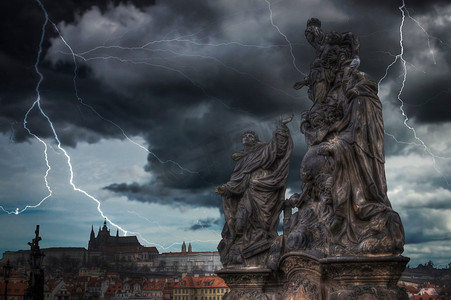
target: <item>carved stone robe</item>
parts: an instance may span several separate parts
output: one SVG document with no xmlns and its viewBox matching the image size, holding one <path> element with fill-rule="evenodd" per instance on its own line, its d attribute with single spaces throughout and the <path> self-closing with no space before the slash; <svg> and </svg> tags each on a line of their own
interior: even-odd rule
<svg viewBox="0 0 451 300">
<path fill-rule="evenodd" d="M 230 179 L 226 184 L 227 192 L 222 198 L 226 222 L 222 234 L 223 239 L 218 247 L 223 265 L 243 263 L 241 254 L 249 250 L 255 243 L 259 242 L 269 246 L 278 235 L 277 229 L 280 214 L 285 195 L 286 183 L 289 171 L 289 163 L 293 147 L 293 143 L 287 126 L 280 124 L 274 133 L 271 141 L 267 143 L 259 142 L 255 145 L 235 153 L 232 157 L 236 162 L 235 167 Z"/>
<path fill-rule="evenodd" d="M 403 252 L 404 236 L 404 230 L 398 214 L 392 210 L 390 202 L 387 196 L 387 189 L 384 164 L 384 134 L 382 112 L 382 106 L 377 94 L 377 84 L 367 79 L 363 73 L 356 72 L 346 88 L 344 85 L 347 102 L 345 106 L 344 117 L 338 126 L 338 141 L 334 147 L 333 153 L 335 164 L 334 184 L 333 193 L 335 215 L 343 219 L 342 230 L 334 237 L 333 242 L 348 248 L 350 244 L 359 245 L 358 250 L 364 252 L 390 252 L 399 253 Z"/>
</svg>

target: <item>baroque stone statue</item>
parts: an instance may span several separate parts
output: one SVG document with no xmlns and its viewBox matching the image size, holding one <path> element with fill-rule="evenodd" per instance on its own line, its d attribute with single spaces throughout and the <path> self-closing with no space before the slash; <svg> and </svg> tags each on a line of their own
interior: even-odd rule
<svg viewBox="0 0 451 300">
<path fill-rule="evenodd" d="M 224 214 L 226 220 L 222 234 L 222 239 L 218 247 L 223 266 L 239 265 L 244 266 L 257 266 L 264 267 L 266 262 L 268 252 L 278 235 L 277 228 L 285 197 L 286 183 L 289 171 L 289 165 L 293 144 L 289 130 L 286 124 L 292 120 L 293 116 L 286 119 L 281 118 L 279 124 L 273 134 L 272 140 L 266 143 L 260 141 L 256 133 L 252 131 L 243 132 L 242 139 L 243 149 L 233 154 L 232 158 L 236 163 L 234 170 L 229 181 L 221 186 L 216 187 L 215 192 L 222 196 Z"/>
<path fill-rule="evenodd" d="M 245 149 L 232 155 L 236 165 L 229 182 L 216 188 L 216 193 L 222 195 L 226 222 L 218 249 L 225 268 L 217 272 L 232 289 L 223 299 L 242 300 L 256 299 L 279 300 L 336 300 L 359 299 L 371 300 L 386 299 L 408 299 L 407 294 L 396 285 L 409 259 L 401 255 L 404 245 L 404 230 L 399 215 L 392 208 L 388 198 L 384 164 L 384 133 L 381 102 L 377 96 L 378 86 L 359 70 L 359 39 L 352 33 L 322 32 L 320 19 L 310 18 L 304 36 L 317 52 L 308 76 L 294 85 L 295 90 L 307 87 L 312 104 L 309 110 L 302 113 L 300 128 L 305 137 L 307 151 L 301 163 L 300 172 L 302 192 L 293 194 L 288 200 L 283 200 L 292 146 L 290 135 L 285 124 L 292 119 L 281 120 L 270 143 L 261 143 L 253 132 L 244 132 L 242 140 Z M 283 236 L 276 236 L 280 211 L 284 211 Z"/>
<path fill-rule="evenodd" d="M 298 208 L 298 212 L 285 221 L 287 251 L 311 249 L 320 251 L 328 255 L 399 254 L 403 252 L 404 238 L 404 230 L 399 216 L 392 208 L 388 198 L 384 164 L 384 133 L 381 103 L 377 95 L 378 88 L 376 83 L 368 79 L 366 74 L 357 70 L 360 62 L 358 55 L 359 41 L 353 33 L 324 33 L 321 29 L 321 22 L 315 17 L 307 21 L 306 37 L 317 53 L 308 77 L 294 85 L 295 90 L 307 86 L 309 90 L 308 94 L 313 103 L 310 110 L 302 113 L 301 130 L 304 134 L 308 149 L 301 164 L 302 193 L 293 195 L 288 201 L 289 206 Z"/>
</svg>

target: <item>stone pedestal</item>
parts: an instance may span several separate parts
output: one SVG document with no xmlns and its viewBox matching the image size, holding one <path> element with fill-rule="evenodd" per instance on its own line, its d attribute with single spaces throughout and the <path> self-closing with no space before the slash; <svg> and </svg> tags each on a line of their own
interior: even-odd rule
<svg viewBox="0 0 451 300">
<path fill-rule="evenodd" d="M 328 299 L 333 300 L 358 299 L 366 300 L 393 299 L 408 299 L 407 294 L 397 287 L 397 283 L 409 259 L 401 256 L 346 256 L 324 257 L 319 253 L 311 252 L 297 252 L 283 255 L 280 265 L 285 277 L 282 296 L 282 300 L 311 300 L 315 299 L 322 300 Z"/>
<path fill-rule="evenodd" d="M 241 268 L 226 268 L 216 272 L 217 275 L 223 278 L 228 286 L 232 290 L 223 297 L 224 300 L 277 300 L 282 299 L 281 293 L 282 295 L 280 280 L 280 276 L 279 276 L 271 270 L 266 268 L 260 268 L 245 267 Z"/>
</svg>

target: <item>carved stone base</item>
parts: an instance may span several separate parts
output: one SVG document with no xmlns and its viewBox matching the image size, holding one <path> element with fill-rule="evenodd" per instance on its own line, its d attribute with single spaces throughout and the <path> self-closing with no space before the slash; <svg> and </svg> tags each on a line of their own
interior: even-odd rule
<svg viewBox="0 0 451 300">
<path fill-rule="evenodd" d="M 287 300 L 297 299 L 302 300 L 311 300 L 315 299 L 322 300 L 339 300 L 352 299 L 373 300 L 386 299 L 390 300 L 401 299 L 408 299 L 407 294 L 396 285 L 409 259 L 401 256 L 360 256 L 322 257 L 321 253 L 309 252 L 297 252 L 284 255 L 281 259 L 281 268 L 285 275 L 282 299 Z"/>
<path fill-rule="evenodd" d="M 245 267 L 241 268 L 225 268 L 215 273 L 224 279 L 230 290 L 223 298 L 223 300 L 278 300 L 282 299 L 281 292 L 282 285 L 279 282 L 279 276 L 269 269 L 263 268 L 258 268 Z"/>
</svg>

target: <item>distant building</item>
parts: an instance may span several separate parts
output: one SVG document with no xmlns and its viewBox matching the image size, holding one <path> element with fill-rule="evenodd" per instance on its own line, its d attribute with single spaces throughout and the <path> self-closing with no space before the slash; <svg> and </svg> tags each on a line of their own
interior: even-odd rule
<svg viewBox="0 0 451 300">
<path fill-rule="evenodd" d="M 194 252 L 190 242 L 187 246 L 184 240 L 181 248 L 181 252 L 170 252 L 160 254 L 156 247 L 145 247 L 140 244 L 136 236 L 119 236 L 118 230 L 115 235 L 111 235 L 110 230 L 107 225 L 105 220 L 102 227 L 98 229 L 97 237 L 92 226 L 87 249 L 80 247 L 58 247 L 41 249 L 45 254 L 43 266 L 48 267 L 53 271 L 58 270 L 62 273 L 83 272 L 89 267 L 97 266 L 107 269 L 110 267 L 116 267 L 121 264 L 127 264 L 135 266 L 142 270 L 147 268 L 149 272 L 156 272 L 162 274 L 212 274 L 216 271 L 222 268 L 218 252 Z M 2 262 L 9 260 L 17 267 L 28 267 L 27 263 L 30 251 L 26 250 L 21 250 L 17 251 L 8 251 L 3 254 Z M 91 289 L 97 293 L 97 287 Z"/>
<path fill-rule="evenodd" d="M 8 279 L 8 290 L 7 292 L 8 300 L 22 300 L 24 296 L 26 288 L 28 287 L 28 277 L 22 274 L 13 273 Z M 2 300 L 4 299 L 5 285 L 5 279 L 2 273 L 2 276 L 0 276 L 0 299 Z"/>
<path fill-rule="evenodd" d="M 71 293 L 68 288 L 66 282 L 65 284 L 64 280 L 58 279 L 51 279 L 46 282 L 46 283 L 44 287 L 44 291 L 45 299 L 49 299 L 54 300 L 54 299 L 61 300 L 69 300 L 74 298 L 72 296 L 71 298 Z"/>
<path fill-rule="evenodd" d="M 223 279 L 217 276 L 184 276 L 175 287 L 173 291 L 173 300 L 221 300 L 226 292 L 230 291 Z"/>
<path fill-rule="evenodd" d="M 145 283 L 142 290 L 142 296 L 146 299 L 152 299 L 159 300 L 172 299 L 173 288 L 177 283 L 171 278 L 149 278 Z"/>
<path fill-rule="evenodd" d="M 73 264 L 75 268 L 81 267 L 86 263 L 87 249 L 80 247 L 53 247 L 51 248 L 42 248 L 41 250 L 45 255 L 42 263 L 44 267 L 48 266 L 53 265 L 57 262 L 63 262 L 66 264 Z M 30 254 L 30 250 L 20 250 L 18 251 L 7 251 L 3 253 L 2 261 L 10 260 L 10 262 L 14 264 L 16 268 L 19 267 L 28 267 L 28 259 Z"/>
<path fill-rule="evenodd" d="M 216 271 L 222 268 L 222 266 L 218 252 L 171 252 L 167 253 L 162 253 L 156 261 L 157 267 L 162 271 L 180 273 L 186 273 L 190 274 L 193 273 L 202 274 L 207 273 L 212 274 Z"/>
<path fill-rule="evenodd" d="M 115 236 L 111 236 L 105 220 L 102 228 L 99 227 L 97 238 L 94 233 L 93 226 L 91 229 L 90 239 L 88 245 L 88 251 L 92 252 L 93 251 L 101 251 L 104 249 L 119 249 L 124 247 L 129 248 L 133 248 L 133 247 L 137 248 L 142 247 L 138 240 L 136 236 L 119 236 L 118 229 Z"/>
<path fill-rule="evenodd" d="M 119 236 L 119 231 L 117 230 L 116 235 L 112 236 L 106 224 L 105 220 L 103 226 L 104 227 L 100 228 L 96 237 L 92 226 L 88 246 L 88 261 L 92 262 L 100 259 L 109 262 L 127 262 L 150 261 L 156 258 L 159 253 L 156 247 L 145 247 L 140 244 L 136 236 Z"/>
</svg>

